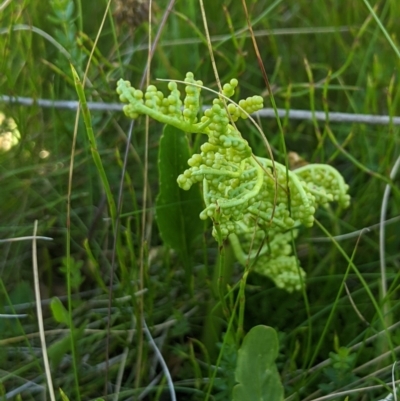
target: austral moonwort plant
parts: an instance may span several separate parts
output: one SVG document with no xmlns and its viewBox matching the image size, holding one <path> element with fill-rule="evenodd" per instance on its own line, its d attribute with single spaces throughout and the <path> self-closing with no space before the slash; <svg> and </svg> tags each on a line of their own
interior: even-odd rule
<svg viewBox="0 0 400 401">
<path fill-rule="evenodd" d="M 339 172 L 331 166 L 322 164 L 309 164 L 290 172 L 284 165 L 254 155 L 248 143 L 234 125 L 235 121 L 263 108 L 263 99 L 259 96 L 253 96 L 239 102 L 239 107 L 232 103 L 226 104 L 224 99 L 232 97 L 239 81 L 233 79 L 223 87 L 223 95 L 214 99 L 212 105 L 199 120 L 201 81 L 195 81 L 191 72 L 186 75 L 185 97 L 183 103 L 176 82 L 169 82 L 168 87 L 170 94 L 166 96 L 153 85 L 149 86 L 145 93 L 132 87 L 129 81 L 119 80 L 116 88 L 121 101 L 125 103 L 124 111 L 127 116 L 134 119 L 142 115 L 147 115 L 160 122 L 171 125 L 187 133 L 201 133 L 208 136 L 208 141 L 201 146 L 201 153 L 192 155 L 188 162 L 189 167 L 177 179 L 178 185 L 185 191 L 198 182 L 202 183 L 205 208 L 200 215 L 201 219 L 211 218 L 213 222 L 213 235 L 220 243 L 229 238 L 237 258 L 244 265 L 250 261 L 255 271 L 271 278 L 277 286 L 290 292 L 300 289 L 305 273 L 298 265 L 296 257 L 292 255 L 292 238 L 297 235 L 296 227 L 302 225 L 309 227 L 313 225 L 315 211 L 318 206 L 326 206 L 329 202 L 336 201 L 344 208 L 349 205 L 350 198 L 347 192 L 348 188 Z"/>
</svg>

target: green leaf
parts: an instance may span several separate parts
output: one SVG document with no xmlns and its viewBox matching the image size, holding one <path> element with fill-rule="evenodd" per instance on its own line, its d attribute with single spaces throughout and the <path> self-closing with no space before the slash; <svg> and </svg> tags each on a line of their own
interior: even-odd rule
<svg viewBox="0 0 400 401">
<path fill-rule="evenodd" d="M 53 297 L 50 304 L 51 309 L 54 319 L 59 323 L 63 323 L 67 325 L 69 324 L 69 317 L 68 312 L 58 297 Z"/>
<path fill-rule="evenodd" d="M 185 133 L 178 129 L 167 124 L 160 139 L 158 163 L 159 175 L 159 193 L 156 202 L 156 217 L 161 237 L 164 243 L 177 251 L 186 267 L 190 266 L 190 261 L 191 247 L 196 238 L 203 232 L 204 222 L 200 220 L 199 215 L 203 208 L 203 204 L 200 192 L 199 187 L 195 185 L 188 191 L 182 190 L 177 183 L 177 178 L 184 170 L 188 168 L 187 162 L 190 157 L 189 144 Z"/>
<path fill-rule="evenodd" d="M 50 345 L 47 350 L 50 363 L 53 371 L 57 371 L 60 364 L 65 355 L 71 352 L 71 333 L 58 340 Z M 83 337 L 85 326 L 72 330 L 73 340 L 74 338 L 75 343 L 81 338 Z"/>
<path fill-rule="evenodd" d="M 276 331 L 271 327 L 259 325 L 253 328 L 250 331 L 245 337 L 242 345 L 238 353 L 238 357 L 235 374 L 236 381 L 240 384 L 235 385 L 233 392 L 233 401 L 283 401 L 283 387 L 275 364 L 275 360 L 278 354 L 278 340 Z"/>
<path fill-rule="evenodd" d="M 63 391 L 60 387 L 59 389 L 62 400 L 63 401 L 70 401 L 68 397 Z"/>
</svg>

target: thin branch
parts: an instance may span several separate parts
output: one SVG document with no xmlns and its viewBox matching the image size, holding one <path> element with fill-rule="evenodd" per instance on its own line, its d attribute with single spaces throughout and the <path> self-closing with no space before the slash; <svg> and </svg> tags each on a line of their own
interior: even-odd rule
<svg viewBox="0 0 400 401">
<path fill-rule="evenodd" d="M 400 220 L 400 216 L 397 216 L 392 218 L 385 221 L 380 220 L 382 221 L 381 222 L 349 233 L 336 236 L 332 237 L 334 239 L 337 241 L 341 241 L 357 237 L 363 232 L 367 233 L 377 228 L 398 222 Z M 317 242 L 331 242 L 331 237 L 313 237 L 314 238 L 309 238 L 308 241 Z"/>
<path fill-rule="evenodd" d="M 343 396 L 347 396 L 351 394 L 365 393 L 366 392 L 372 391 L 378 389 L 384 389 L 385 387 L 400 383 L 400 380 L 395 381 L 397 382 L 391 383 L 387 383 L 384 385 L 374 385 L 362 388 L 354 389 L 336 393 L 334 393 L 318 398 L 317 398 L 312 401 L 326 401 L 339 398 L 339 397 Z"/>
<path fill-rule="evenodd" d="M 356 123 L 360 123 L 372 125 L 385 125 L 390 123 L 394 125 L 400 125 L 400 117 L 392 117 L 388 115 L 357 114 L 337 112 L 329 112 L 329 122 Z M 17 104 L 27 106 L 36 106 L 46 108 L 53 108 L 71 110 L 76 110 L 80 102 L 73 100 L 63 100 L 35 99 L 27 97 L 0 95 L 0 103 Z M 282 109 L 277 108 L 278 117 L 282 118 L 287 117 L 293 120 L 313 120 L 313 112 L 308 110 Z M 113 111 L 122 112 L 124 104 L 116 103 L 94 102 L 87 102 L 88 108 L 92 111 Z M 253 114 L 253 116 L 264 118 L 276 118 L 273 108 L 265 108 Z M 314 118 L 319 121 L 327 121 L 327 117 L 325 111 L 314 111 Z M 212 106 L 204 105 L 203 110 L 210 108 Z"/>
<path fill-rule="evenodd" d="M 382 299 L 386 298 L 387 290 L 386 272 L 385 253 L 385 225 L 384 223 L 386 218 L 387 208 L 389 200 L 391 189 L 390 185 L 386 185 L 382 201 L 380 219 L 380 235 L 379 239 L 380 261 L 381 279 L 381 283 Z M 390 175 L 390 179 L 393 181 L 400 167 L 400 155 L 396 161 L 391 171 Z"/>
<path fill-rule="evenodd" d="M 173 383 L 172 378 L 167 365 L 161 353 L 153 339 L 144 318 L 143 318 L 142 322 L 144 331 L 148 340 L 157 356 L 162 367 L 163 371 L 168 383 L 168 385 L 170 392 L 170 396 L 172 401 L 176 401 L 176 396 Z"/>
<path fill-rule="evenodd" d="M 0 319 L 6 319 L 21 318 L 25 318 L 29 316 L 26 314 L 0 314 Z"/>
<path fill-rule="evenodd" d="M 0 6 L 0 12 L 4 10 L 11 2 L 13 0 L 5 0 Z"/>
<path fill-rule="evenodd" d="M 47 349 L 45 335 L 41 305 L 41 300 L 39 282 L 39 276 L 38 271 L 36 238 L 38 221 L 36 219 L 34 223 L 34 228 L 32 244 L 32 256 L 33 268 L 34 284 L 35 294 L 37 309 L 37 314 L 40 336 L 42 351 L 43 359 L 47 381 L 47 384 L 50 396 L 51 401 L 56 401 L 49 362 L 47 353 Z"/>
<path fill-rule="evenodd" d="M 360 123 L 379 125 L 383 125 L 391 123 L 394 125 L 400 125 L 400 117 L 393 117 L 386 115 L 357 114 L 336 112 L 329 112 L 329 122 L 337 122 Z M 306 110 L 293 110 L 277 109 L 279 117 L 282 118 L 288 116 L 289 119 L 300 120 L 313 120 L 313 112 Z M 275 118 L 274 110 L 270 108 L 266 108 L 259 111 L 256 115 L 260 117 L 269 118 Z M 314 114 L 315 119 L 319 121 L 327 121 L 327 114 L 323 111 L 315 111 Z"/>
<path fill-rule="evenodd" d="M 37 240 L 42 240 L 51 241 L 54 239 L 50 237 L 39 236 L 33 237 L 35 236 L 25 236 L 23 237 L 19 237 L 4 239 L 0 239 L 0 244 L 3 243 L 15 242 L 19 241 L 30 240 L 34 239 Z"/>
</svg>

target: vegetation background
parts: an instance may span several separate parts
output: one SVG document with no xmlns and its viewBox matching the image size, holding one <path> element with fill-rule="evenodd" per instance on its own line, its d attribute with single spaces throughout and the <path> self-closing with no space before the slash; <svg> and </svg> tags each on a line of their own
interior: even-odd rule
<svg viewBox="0 0 400 401">
<path fill-rule="evenodd" d="M 151 344 L 143 333 L 143 316 L 166 362 L 180 400 L 231 400 L 237 352 L 241 339 L 230 336 L 238 330 L 236 317 L 230 332 L 227 318 L 218 311 L 218 299 L 213 289 L 219 253 L 208 222 L 195 244 L 189 268 L 161 239 L 154 216 L 158 182 L 157 155 L 162 125 L 140 119 L 133 127 L 124 178 L 120 187 L 130 122 L 114 104 L 119 102 L 115 90 L 117 80 L 122 77 L 139 88 L 148 61 L 149 39 L 155 46 L 150 71 L 151 82 L 164 90 L 167 86 L 155 78 L 182 80 L 188 70 L 212 89 L 217 87 L 198 1 L 153 2 L 150 26 L 148 19 L 149 3 L 145 0 L 108 1 L 56 0 L 5 0 L 0 7 L 0 126 L 0 233 L 0 396 L 4 399 L 42 399 L 47 390 L 36 313 L 32 261 L 37 261 L 46 339 L 54 388 L 62 388 L 71 400 L 88 400 L 108 394 L 108 398 L 155 400 L 169 399 L 165 376 Z M 352 203 L 348 210 L 320 210 L 316 216 L 320 225 L 300 231 L 296 251 L 307 274 L 306 291 L 289 294 L 274 287 L 270 280 L 252 273 L 248 278 L 245 295 L 244 331 L 260 324 L 271 326 L 279 332 L 280 350 L 277 363 L 287 400 L 380 400 L 391 392 L 392 367 L 400 348 L 399 324 L 400 200 L 395 165 L 400 153 L 400 140 L 397 116 L 400 112 L 399 67 L 400 1 L 317 1 L 247 0 L 247 17 L 241 0 L 203 2 L 215 61 L 222 83 L 238 77 L 240 88 L 236 99 L 260 93 L 267 107 L 272 107 L 247 26 L 248 15 L 278 108 L 310 110 L 313 118 L 295 120 L 283 116 L 281 133 L 276 119 L 259 119 L 277 160 L 284 163 L 287 156 L 282 150 L 282 137 L 297 163 L 327 163 L 338 169 L 349 184 Z M 78 98 L 69 62 L 72 62 L 82 82 L 88 64 L 85 98 L 106 107 L 91 111 L 91 124 L 97 148 L 95 152 L 75 103 Z M 243 268 L 227 257 L 229 304 L 235 304 Z M 258 156 L 268 156 L 255 128 L 243 122 L 240 129 Z M 357 123 L 356 114 L 390 115 L 386 124 Z M 116 207 L 122 203 L 118 231 L 104 187 L 108 181 Z M 38 223 L 37 234 L 53 240 L 37 240 L 37 256 L 32 250 L 32 240 L 14 241 L 10 239 L 33 235 L 35 219 Z M 353 122 L 333 122 L 328 118 L 333 111 L 354 114 Z M 34 99 L 31 107 L 8 99 L 8 95 Z M 382 204 L 387 206 L 385 231 L 378 229 Z M 314 111 L 326 111 L 326 121 L 317 121 Z M 190 138 L 194 152 L 201 138 Z M 331 237 L 349 233 L 354 234 L 334 241 Z M 104 167 L 105 176 L 100 174 L 96 160 Z M 188 268 L 194 284 L 188 287 Z M 204 91 L 204 105 L 212 96 Z M 39 99 L 52 100 L 45 106 Z"/>
</svg>

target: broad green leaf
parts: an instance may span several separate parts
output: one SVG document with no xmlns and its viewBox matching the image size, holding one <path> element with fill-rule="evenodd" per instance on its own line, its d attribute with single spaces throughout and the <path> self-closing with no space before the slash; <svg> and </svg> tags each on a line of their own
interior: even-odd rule
<svg viewBox="0 0 400 401">
<path fill-rule="evenodd" d="M 278 340 L 276 332 L 273 328 L 261 325 L 253 328 L 250 331 L 245 337 L 242 345 L 238 353 L 238 357 L 235 374 L 236 381 L 240 384 L 235 385 L 233 392 L 233 401 L 283 401 L 283 387 L 275 364 L 275 360 L 278 354 Z"/>
<path fill-rule="evenodd" d="M 204 224 L 199 215 L 203 207 L 199 186 L 195 185 L 188 191 L 184 191 L 177 185 L 177 178 L 184 170 L 188 168 L 187 162 L 190 157 L 189 146 L 186 134 L 182 131 L 172 126 L 166 125 L 160 140 L 159 149 L 158 165 L 159 173 L 159 193 L 156 202 L 156 217 L 161 237 L 164 243 L 178 252 L 181 257 L 185 267 L 189 266 L 191 247 L 195 239 L 202 233 Z"/>
<path fill-rule="evenodd" d="M 63 323 L 67 325 L 69 324 L 69 319 L 68 312 L 58 297 L 53 297 L 50 304 L 51 309 L 54 319 L 59 323 Z"/>
</svg>

